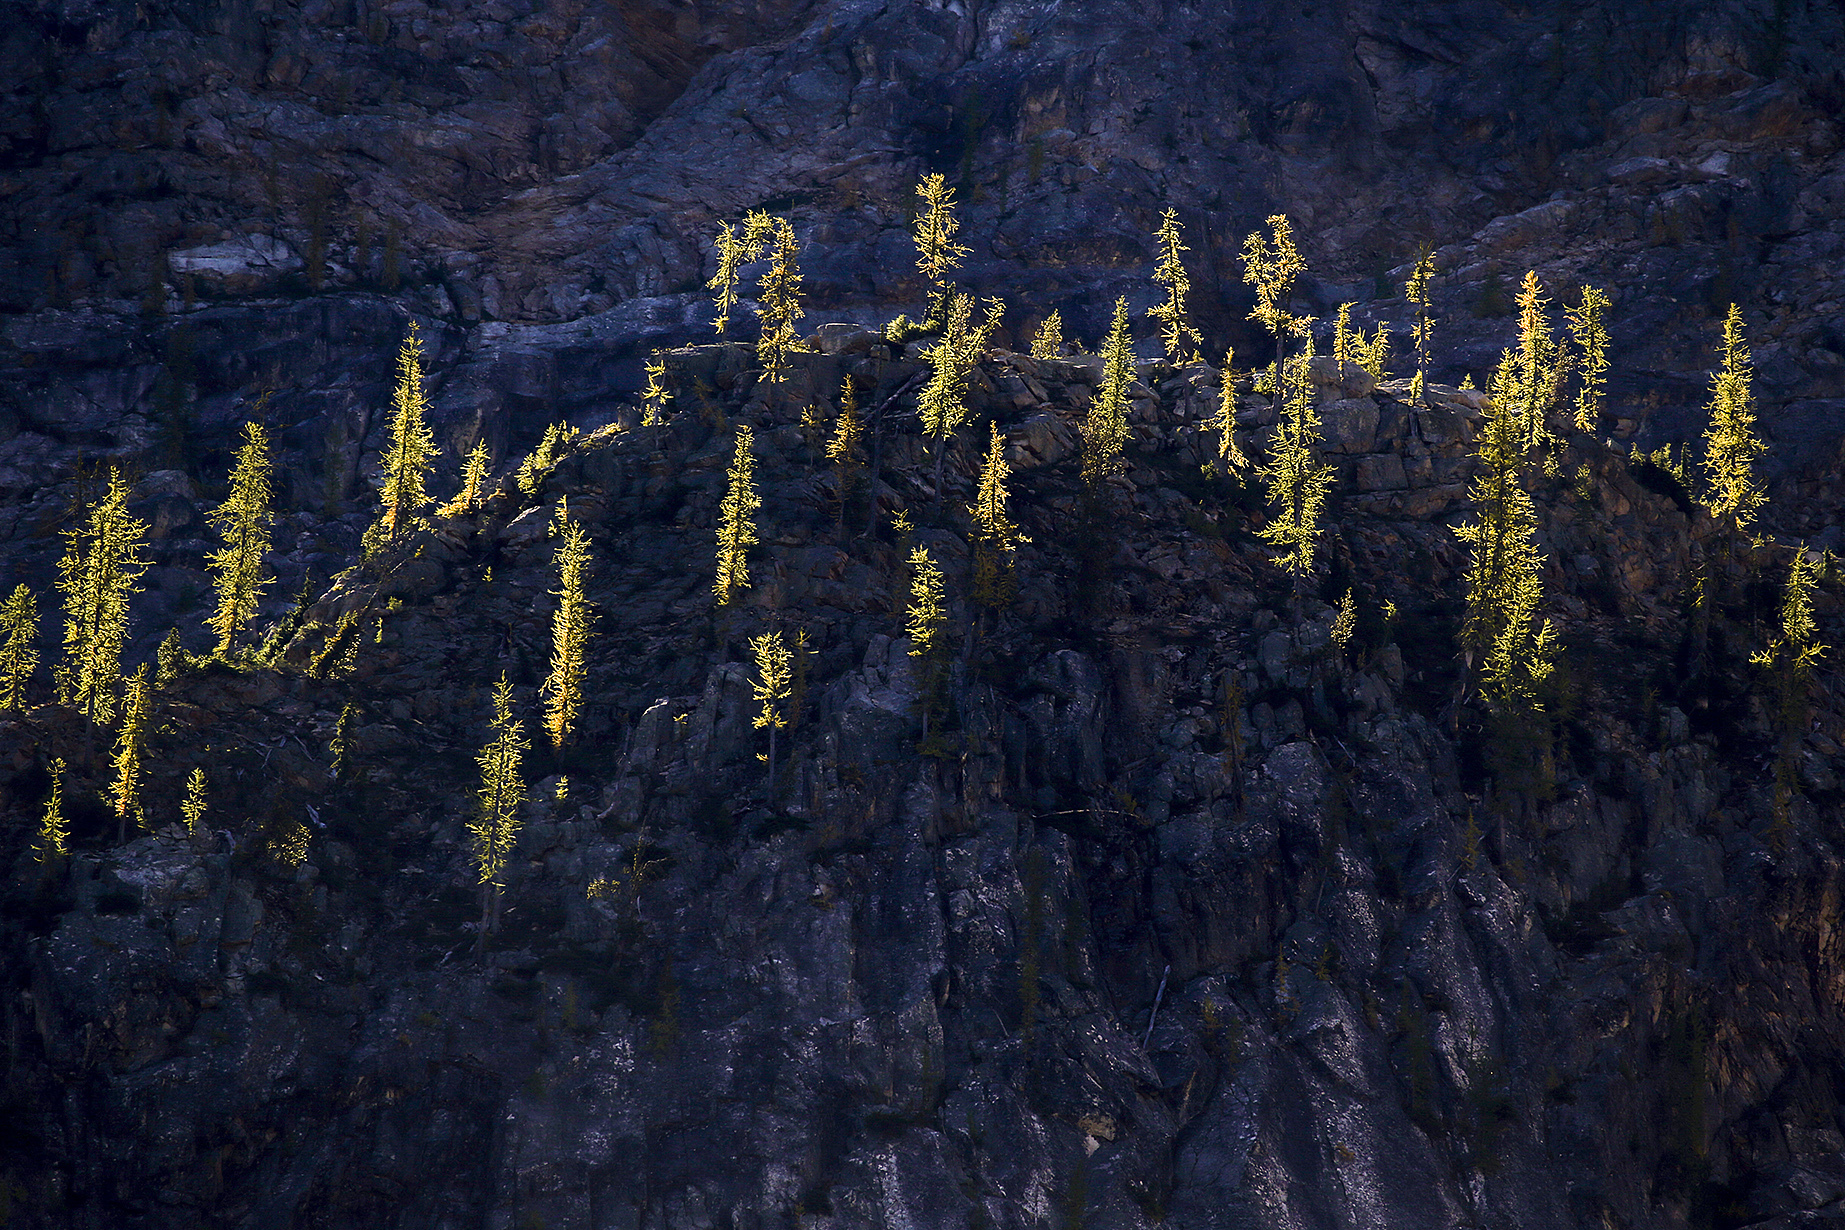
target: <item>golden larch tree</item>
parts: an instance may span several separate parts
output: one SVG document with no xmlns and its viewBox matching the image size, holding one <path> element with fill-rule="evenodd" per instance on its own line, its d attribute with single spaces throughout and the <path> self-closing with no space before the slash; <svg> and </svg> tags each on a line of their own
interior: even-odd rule
<svg viewBox="0 0 1845 1230">
<path fill-rule="evenodd" d="M 595 615 L 584 594 L 584 581 L 590 556 L 588 538 L 580 525 L 566 517 L 563 522 L 562 537 L 555 556 L 560 587 L 552 592 L 559 602 L 553 616 L 553 649 L 550 671 L 541 689 L 546 701 L 546 730 L 554 747 L 561 747 L 573 729 L 582 704 L 586 667 L 585 648 Z"/>
<path fill-rule="evenodd" d="M 1060 312 L 1054 309 L 1041 323 L 1034 335 L 1030 348 L 1030 356 L 1034 359 L 1055 359 L 1062 355 L 1064 343 Z"/>
<path fill-rule="evenodd" d="M 519 828 L 518 811 L 527 794 L 521 771 L 522 761 L 531 744 L 523 737 L 523 722 L 512 717 L 512 691 L 504 672 L 493 694 L 494 716 L 489 726 L 496 737 L 476 755 L 482 778 L 475 797 L 475 816 L 467 823 L 482 896 L 481 947 L 494 923 L 503 869 L 515 844 Z"/>
<path fill-rule="evenodd" d="M 207 568 L 212 572 L 218 597 L 216 609 L 205 623 L 217 636 L 216 653 L 228 652 L 233 638 L 255 618 L 263 589 L 269 582 L 263 561 L 270 548 L 270 528 L 274 519 L 271 509 L 271 466 L 267 436 L 259 422 L 245 423 L 244 436 L 230 479 L 230 494 L 207 518 L 224 545 L 206 556 Z"/>
<path fill-rule="evenodd" d="M 976 606 L 998 611 L 1010 601 L 1015 588 L 1014 562 L 1018 546 L 1028 541 L 1008 515 L 1009 495 L 1006 484 L 1009 468 L 1004 455 L 1004 440 L 996 423 L 990 425 L 990 442 L 974 501 L 969 507 L 974 549 L 974 574 L 973 597 Z"/>
<path fill-rule="evenodd" d="M 713 588 L 719 608 L 728 607 L 739 591 L 749 587 L 747 550 L 758 542 L 753 515 L 762 506 L 753 481 L 753 433 L 748 425 L 737 427 L 735 456 L 728 477 L 727 491 L 721 503 L 717 535 L 716 572 Z"/>
<path fill-rule="evenodd" d="M 913 229 L 913 238 L 917 251 L 917 269 L 931 284 L 926 324 L 930 327 L 940 327 L 943 312 L 948 306 L 950 290 L 948 276 L 970 249 L 953 241 L 960 225 L 954 214 L 954 189 L 948 187 L 943 174 L 933 173 L 924 177 L 915 191 L 924 208 L 917 213 Z"/>
<path fill-rule="evenodd" d="M 792 654 L 779 631 L 771 631 L 749 639 L 748 644 L 756 663 L 757 676 L 752 685 L 754 697 L 761 707 L 753 723 L 755 728 L 769 730 L 769 748 L 767 756 L 769 789 L 773 790 L 776 777 L 778 731 L 789 724 L 792 689 Z"/>
<path fill-rule="evenodd" d="M 423 347 L 417 323 L 412 321 L 398 355 L 398 379 L 394 388 L 391 439 L 382 456 L 381 515 L 366 536 L 367 555 L 395 541 L 414 527 L 419 513 L 430 503 L 425 486 L 436 448 L 427 418 L 428 402 L 423 385 Z"/>
<path fill-rule="evenodd" d="M 1707 484 L 1706 507 L 1717 520 L 1729 519 L 1736 534 L 1746 533 L 1767 496 L 1754 471 L 1754 462 L 1766 449 L 1754 432 L 1751 356 L 1744 337 L 1740 310 L 1732 303 L 1724 322 L 1722 366 L 1712 377 L 1704 468 Z"/>
<path fill-rule="evenodd" d="M 1102 350 L 1104 365 L 1101 387 L 1091 402 L 1081 428 L 1083 440 L 1082 474 L 1085 490 L 1092 502 L 1100 497 L 1105 480 L 1122 468 L 1122 453 L 1128 434 L 1128 387 L 1134 378 L 1137 360 L 1130 344 L 1126 298 L 1121 296 L 1117 301 L 1111 328 Z"/>
<path fill-rule="evenodd" d="M 1291 314 L 1291 296 L 1295 281 L 1307 267 L 1293 241 L 1290 222 L 1285 215 L 1277 214 L 1266 218 L 1271 236 L 1265 237 L 1258 231 L 1247 235 L 1241 256 L 1244 266 L 1243 280 L 1255 289 L 1257 304 L 1248 317 L 1260 323 L 1275 338 L 1276 354 L 1264 392 L 1279 392 L 1281 367 L 1286 354 L 1288 338 L 1303 336 L 1305 322 Z"/>
<path fill-rule="evenodd" d="M 1422 400 L 1425 391 L 1429 344 L 1434 321 L 1431 313 L 1430 286 L 1434 272 L 1434 256 L 1432 251 L 1425 249 L 1412 270 L 1405 287 L 1405 296 L 1415 309 L 1415 322 L 1412 329 L 1412 336 L 1416 365 L 1410 392 L 1412 402 Z"/>
<path fill-rule="evenodd" d="M 1313 350 L 1310 337 L 1303 352 L 1286 360 L 1282 367 L 1283 415 L 1275 430 L 1267 463 L 1259 472 L 1265 483 L 1271 515 L 1258 533 L 1280 552 L 1278 563 L 1294 579 L 1297 596 L 1311 575 L 1321 530 L 1320 519 L 1333 478 L 1333 468 L 1323 463 L 1317 446 L 1323 441 L 1310 372 Z"/>
<path fill-rule="evenodd" d="M 118 470 L 112 470 L 105 496 L 92 506 L 82 526 L 65 532 L 68 548 L 58 566 L 58 588 L 65 601 L 65 657 L 54 673 L 60 703 L 83 711 L 91 731 L 112 718 L 121 675 L 120 658 L 127 635 L 129 600 L 148 564 L 139 555 L 148 526 L 126 512 L 128 490 Z"/>
<path fill-rule="evenodd" d="M 1202 337 L 1186 317 L 1186 301 L 1191 285 L 1181 255 L 1188 250 L 1180 241 L 1180 230 L 1175 209 L 1168 208 L 1163 211 L 1161 225 L 1155 235 L 1160 252 L 1153 278 L 1166 292 L 1166 301 L 1150 309 L 1149 314 L 1162 322 L 1160 336 L 1167 361 L 1181 366 L 1201 362 Z"/>
<path fill-rule="evenodd" d="M 51 763 L 51 789 L 40 824 L 34 848 L 37 860 L 42 863 L 66 855 L 68 851 L 68 827 L 62 808 L 62 780 L 67 766 L 61 758 L 54 758 Z"/>
<path fill-rule="evenodd" d="M 29 587 L 21 582 L 0 608 L 0 663 L 0 711 L 25 709 L 25 689 L 39 660 L 35 642 L 38 630 L 37 601 Z"/>
<path fill-rule="evenodd" d="M 1607 372 L 1609 368 L 1607 314 L 1611 301 L 1607 292 L 1597 287 L 1584 285 L 1578 307 L 1565 309 L 1566 319 L 1580 353 L 1580 384 L 1574 410 L 1574 425 L 1579 432 L 1592 433 L 1598 428 Z"/>
<path fill-rule="evenodd" d="M 799 303 L 801 278 L 798 266 L 798 245 L 792 225 L 787 219 L 773 218 L 768 247 L 771 265 L 761 278 L 760 316 L 761 332 L 757 348 L 758 357 L 763 366 L 765 380 L 778 384 L 786 381 L 789 368 L 787 356 L 801 345 L 795 326 L 805 314 Z"/>
<path fill-rule="evenodd" d="M 151 685 L 147 664 L 143 663 L 129 682 L 123 709 L 123 716 L 112 761 L 115 778 L 110 794 L 112 806 L 118 818 L 118 842 L 125 840 L 127 818 L 133 814 L 139 826 L 142 822 L 143 812 L 139 799 L 142 754 L 151 697 Z"/>
</svg>

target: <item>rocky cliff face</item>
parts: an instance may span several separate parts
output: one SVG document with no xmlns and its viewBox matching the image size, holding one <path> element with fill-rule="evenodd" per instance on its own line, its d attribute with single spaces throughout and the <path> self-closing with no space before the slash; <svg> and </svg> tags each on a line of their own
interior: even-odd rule
<svg viewBox="0 0 1845 1230">
<path fill-rule="evenodd" d="M 131 658 L 173 627 L 202 650 L 207 529 L 237 427 L 267 391 L 282 504 L 266 656 L 189 671 L 161 692 L 146 795 L 153 832 L 118 847 L 90 773 L 67 782 L 76 853 L 47 871 L 29 852 L 53 757 L 81 744 L 78 719 L 52 705 L 0 718 L 0 812 L 7 827 L 4 1208 L 22 1223 L 62 1226 L 1807 1226 L 1843 1219 L 1838 694 L 1823 680 L 1777 799 L 1771 712 L 1752 668 L 1790 541 L 1838 542 L 1844 229 L 1835 8 L 1660 5 L 1645 17 L 1552 5 L 1255 6 L 968 4 L 130 6 L 38 3 L 7 30 L 0 267 L 0 577 L 40 588 L 102 461 L 127 465 L 155 540 Z M 1322 370 L 1319 393 L 1338 476 L 1323 586 L 1297 603 L 1252 535 L 1260 500 L 1204 470 L 1213 373 L 1143 366 L 1106 549 L 1077 538 L 1076 432 L 1100 363 L 1026 358 L 1008 348 L 1052 308 L 1094 343 L 1117 294 L 1150 305 L 1151 228 L 1167 202 L 1181 210 L 1206 339 L 1261 358 L 1235 251 L 1268 212 L 1291 214 L 1311 265 L 1305 308 L 1404 325 L 1400 267 L 1425 244 L 1438 250 L 1435 396 Z M 1539 487 L 1549 606 L 1564 628 L 1570 677 L 1549 772 L 1514 789 L 1466 705 L 1452 639 L 1478 396 L 1526 267 L 1561 294 L 1586 281 L 1616 293 L 1612 449 L 1582 437 Z M 710 234 L 751 206 L 793 215 L 814 322 L 883 319 L 921 306 L 904 210 L 925 170 L 960 182 L 970 289 L 1008 299 L 1006 330 L 975 375 L 975 413 L 1004 431 L 1026 546 L 1010 611 L 977 632 L 966 605 L 967 503 L 980 440 L 959 442 L 939 493 L 913 419 L 916 352 L 848 328 L 823 331 L 785 389 L 759 388 L 747 346 L 672 348 L 668 423 L 641 429 L 632 400 L 648 350 L 709 340 Z M 506 671 L 529 718 L 549 651 L 550 519 L 562 501 L 594 535 L 592 697 L 573 747 L 540 751 L 500 932 L 479 956 L 464 823 L 493 680 Z M 586 430 L 543 481 L 433 525 L 387 575 L 342 573 L 372 516 L 393 352 L 408 317 L 424 325 L 443 464 L 485 438 L 506 472 L 553 419 Z M 1767 546 L 1730 556 L 1670 472 L 1626 453 L 1697 433 L 1716 315 L 1745 305 L 1775 476 Z M 904 508 L 949 574 L 957 643 L 944 733 L 919 751 L 918 680 L 901 631 L 907 572 L 888 515 Z M 764 506 L 746 605 L 720 624 L 709 603 L 711 532 L 738 422 L 755 426 Z M 881 422 L 879 516 L 840 496 L 798 410 L 833 402 L 848 372 Z M 776 786 L 765 783 L 743 638 L 772 626 L 807 633 L 802 702 Z M 212 774 L 208 836 L 177 831 L 181 781 L 195 763 Z M 1334 641 L 1332 604 L 1351 588 L 1361 617 L 1350 644 Z M 1257 454 L 1273 411 L 1245 396 L 1242 442 Z M 1845 644 L 1834 599 L 1821 598 L 1822 640 Z M 349 704 L 348 756 L 335 772 L 328 744 Z"/>
</svg>

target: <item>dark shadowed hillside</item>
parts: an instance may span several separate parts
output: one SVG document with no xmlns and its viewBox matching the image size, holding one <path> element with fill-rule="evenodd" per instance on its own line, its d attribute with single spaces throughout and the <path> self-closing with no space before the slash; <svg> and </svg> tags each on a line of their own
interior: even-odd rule
<svg viewBox="0 0 1845 1230">
<path fill-rule="evenodd" d="M 37 616 L 0 656 L 0 1225 L 739 1230 L 902 1228 L 1814 1227 L 1845 1223 L 1845 994 L 1839 472 L 1845 464 L 1845 16 L 1817 1 L 1713 5 L 836 3 L 36 3 L 9 9 L 0 63 L 0 602 L 26 586 Z M 59 563 L 108 499 L 113 468 L 146 563 L 92 724 L 77 675 Z M 256 610 L 215 653 L 230 474 L 250 418 L 267 427 L 274 515 Z M 1748 344 L 1761 511 L 1739 531 L 1704 442 L 1729 306 Z M 1468 599 L 1496 463 L 1529 506 L 1529 569 L 1482 616 Z M 395 531 L 378 528 L 402 477 L 400 347 L 417 326 L 433 466 Z M 963 324 L 916 264 L 921 181 L 954 189 Z M 803 284 L 783 380 L 758 339 L 774 219 L 786 219 Z M 1157 229 L 1168 207 L 1181 230 L 1198 356 L 1162 356 Z M 1288 441 L 1328 482 L 1299 577 L 1280 566 Z M 583 531 L 589 628 L 579 678 L 559 684 L 560 543 Z M 760 211 L 765 239 L 722 338 L 712 328 L 720 228 Z M 1289 217 L 1305 271 L 1272 305 L 1246 277 L 1245 242 Z M 1589 355 L 1567 326 L 1590 286 L 1608 292 L 1605 396 L 1577 422 Z M 1406 282 L 1426 252 L 1433 331 L 1420 395 Z M 521 792 L 495 795 L 487 748 L 519 722 Z M 480 889 L 491 796 L 509 798 L 491 893 Z M 713 593 L 725 527 L 748 574 L 725 604 Z M 1518 300 L 1529 270 L 1550 298 L 1546 352 Z M 1384 355 L 1334 356 L 1339 312 Z M 1280 357 L 1262 311 L 1306 319 Z M 140 664 L 148 663 L 143 735 L 126 736 Z M 1106 357 L 1119 296 L 1133 354 Z M 1501 351 L 1539 355 L 1523 387 Z"/>
</svg>

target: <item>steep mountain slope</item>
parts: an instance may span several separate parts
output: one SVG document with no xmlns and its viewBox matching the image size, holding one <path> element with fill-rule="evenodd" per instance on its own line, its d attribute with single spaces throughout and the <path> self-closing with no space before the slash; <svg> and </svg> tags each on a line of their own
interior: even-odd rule
<svg viewBox="0 0 1845 1230">
<path fill-rule="evenodd" d="M 1747 658 L 1767 642 L 1793 544 L 1838 545 L 1845 392 L 1845 189 L 1837 6 L 1473 4 L 766 4 L 35 3 L 1 34 L 0 591 L 49 585 L 65 529 L 111 463 L 128 470 L 155 564 L 134 604 L 132 663 L 170 629 L 205 650 L 207 528 L 241 424 L 260 397 L 278 447 L 278 546 L 259 650 L 189 670 L 159 692 L 144 795 L 153 832 L 117 845 L 100 756 L 65 780 L 74 854 L 47 867 L 30 850 L 56 756 L 76 761 L 82 720 L 52 704 L 0 717 L 6 1218 L 55 1226 L 1812 1226 L 1843 1218 L 1838 688 L 1822 670 L 1806 728 L 1779 742 L 1771 685 Z M 1207 352 L 1266 362 L 1236 251 L 1268 213 L 1289 213 L 1310 263 L 1294 309 L 1390 325 L 1403 372 L 1406 263 L 1437 251 L 1434 395 L 1315 368 L 1336 480 L 1322 573 L 1296 598 L 1258 539 L 1257 489 L 1220 471 L 1214 371 L 1143 364 L 1131 393 L 1133 438 L 1101 534 L 1083 516 L 1076 454 L 1101 362 L 1015 354 L 1050 309 L 1093 345 L 1118 295 L 1151 306 L 1152 231 L 1165 204 L 1179 209 Z M 1515 784 L 1465 687 L 1454 638 L 1480 398 L 1527 267 L 1566 302 L 1587 282 L 1616 295 L 1608 442 L 1572 435 L 1537 495 L 1547 604 L 1567 643 L 1548 771 Z M 759 385 L 751 347 L 708 344 L 715 228 L 758 206 L 794 219 L 812 326 L 919 313 L 910 193 L 930 169 L 959 186 L 968 289 L 1009 304 L 938 493 L 915 416 L 919 349 L 846 324 L 821 329 L 783 389 Z M 575 743 L 539 750 L 499 932 L 479 955 L 466 825 L 494 683 L 504 670 L 531 731 L 550 646 L 552 519 L 565 506 L 593 535 L 591 689 Z M 348 572 L 374 514 L 394 350 L 414 318 L 429 343 L 441 497 L 468 446 L 490 444 L 501 489 L 478 509 L 439 519 L 386 567 Z M 1743 305 L 1770 447 L 1764 542 L 1731 548 L 1654 447 L 1698 437 L 1720 316 Z M 989 420 L 1003 430 L 1025 545 L 1007 612 L 974 620 L 966 508 Z M 739 423 L 754 427 L 763 506 L 747 598 L 724 620 L 711 607 L 712 532 Z M 913 544 L 946 568 L 955 656 L 930 740 L 903 626 Z M 768 628 L 806 632 L 799 707 L 769 785 L 745 641 Z M 832 417 L 847 373 L 877 429 L 877 510 L 841 490 L 801 409 Z M 673 396 L 663 426 L 640 426 L 641 362 L 663 347 Z M 526 491 L 511 467 L 559 419 L 583 431 Z M 206 835 L 176 829 L 191 767 L 211 774 Z M 1240 442 L 1259 459 L 1275 410 L 1243 386 Z M 1820 641 L 1845 645 L 1832 583 L 1819 595 Z M 1349 645 L 1332 635 L 1347 590 L 1359 617 Z"/>
<path fill-rule="evenodd" d="M 75 746 L 77 718 L 51 706 L 5 724 L 9 878 L 11 1190 L 35 1222 L 66 1225 L 1185 1225 L 1789 1225 L 1837 1213 L 1841 1020 L 1836 692 L 1824 690 L 1786 808 L 1773 799 L 1769 715 L 1750 694 L 1747 557 L 1710 611 L 1703 671 L 1681 669 L 1700 624 L 1685 587 L 1722 559 L 1709 517 L 1645 486 L 1659 475 L 1584 437 L 1538 491 L 1572 680 L 1549 781 L 1513 785 L 1469 710 L 1453 709 L 1458 545 L 1441 520 L 1459 512 L 1478 395 L 1438 387 L 1427 408 L 1324 369 L 1330 452 L 1340 473 L 1326 592 L 1352 588 L 1361 617 L 1346 645 L 1319 601 L 1297 609 L 1229 480 L 1200 476 L 1216 449 L 1209 369 L 1145 368 L 1103 551 L 1077 537 L 1076 426 L 1100 365 L 994 353 L 977 368 L 974 409 L 1006 432 L 1023 547 L 1017 601 L 977 632 L 965 582 L 974 439 L 955 450 L 938 510 L 924 444 L 886 407 L 880 503 L 906 510 L 948 575 L 956 658 L 935 741 L 918 751 L 922 697 L 903 631 L 904 546 L 841 511 L 795 410 L 852 372 L 886 405 L 918 368 L 872 334 L 833 334 L 781 390 L 756 384 L 749 347 L 673 351 L 669 423 L 580 438 L 528 497 L 511 484 L 290 616 L 272 638 L 273 665 L 195 667 L 161 692 L 145 798 L 158 834 L 119 847 L 83 773 L 67 778 L 76 853 L 46 869 L 28 851 L 52 751 Z M 538 757 L 499 934 L 475 957 L 477 898 L 465 830 L 491 680 L 506 671 L 530 720 L 549 651 L 550 523 L 561 505 L 592 529 L 598 632 L 578 742 Z M 724 421 L 756 425 L 761 540 L 742 609 L 714 616 L 707 564 L 733 438 Z M 766 782 L 743 639 L 774 627 L 807 637 L 780 781 Z M 212 777 L 211 816 L 196 839 L 176 828 L 181 779 L 197 763 Z M 1248 449 L 1273 411 L 1245 398 Z M 342 765 L 328 748 L 350 704 Z"/>
</svg>

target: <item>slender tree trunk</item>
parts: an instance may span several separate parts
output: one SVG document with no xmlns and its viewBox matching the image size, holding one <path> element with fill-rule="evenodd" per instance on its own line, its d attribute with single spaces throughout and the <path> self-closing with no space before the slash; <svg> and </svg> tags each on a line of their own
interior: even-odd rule
<svg viewBox="0 0 1845 1230">
<path fill-rule="evenodd" d="M 770 737 L 768 760 L 768 786 L 771 805 L 773 804 L 776 794 L 777 742 L 777 730 L 775 723 L 769 723 Z"/>
</svg>

